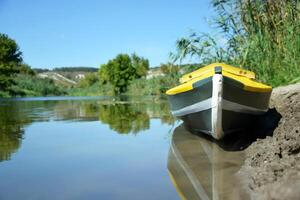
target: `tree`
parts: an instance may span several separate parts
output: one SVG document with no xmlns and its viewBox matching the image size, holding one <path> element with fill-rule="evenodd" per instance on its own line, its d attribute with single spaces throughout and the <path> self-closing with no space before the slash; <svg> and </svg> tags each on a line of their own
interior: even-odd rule
<svg viewBox="0 0 300 200">
<path fill-rule="evenodd" d="M 137 78 L 136 70 L 132 65 L 130 56 L 126 54 L 119 54 L 115 59 L 111 60 L 107 63 L 107 67 L 109 71 L 109 81 L 112 85 L 116 94 L 123 93 L 127 91 L 127 87 L 131 81 Z"/>
<path fill-rule="evenodd" d="M 173 77 L 177 76 L 179 72 L 179 70 L 180 70 L 178 65 L 175 65 L 171 63 L 166 63 L 168 64 L 161 64 L 160 66 L 161 70 L 164 74 L 169 75 Z"/>
<path fill-rule="evenodd" d="M 131 57 L 132 61 L 132 64 L 133 66 L 136 70 L 137 75 L 139 78 L 142 77 L 146 76 L 147 74 L 148 69 L 149 71 L 149 60 L 142 57 L 138 57 L 134 52 L 134 55 L 133 53 Z"/>
<path fill-rule="evenodd" d="M 10 38 L 5 34 L 0 33 L 0 62 L 3 63 L 11 63 L 9 62 L 17 63 L 21 63 L 22 61 L 22 53 L 19 49 L 18 45 L 17 44 L 14 40 Z"/>
<path fill-rule="evenodd" d="M 130 57 L 129 55 L 125 54 L 119 54 L 113 59 L 108 61 L 108 63 L 106 64 L 101 65 L 99 71 L 99 76 L 100 84 L 105 84 L 109 83 L 113 86 L 115 95 L 116 94 L 118 94 L 126 92 L 128 86 L 132 80 L 140 78 L 146 76 L 147 72 L 149 68 L 149 63 L 148 59 L 143 58 L 139 57 L 135 54 L 134 54 Z"/>
<path fill-rule="evenodd" d="M 12 75 L 18 72 L 19 71 L 18 67 L 22 62 L 22 53 L 19 49 L 18 45 L 17 44 L 14 40 L 9 38 L 6 34 L 1 34 L 0 32 L 0 90 L 6 91 L 13 83 Z"/>
<path fill-rule="evenodd" d="M 129 55 L 125 54 L 119 54 L 113 59 L 108 61 L 108 63 L 101 66 L 99 70 L 99 75 L 100 83 L 103 84 L 109 83 L 113 86 L 115 95 L 116 94 L 123 93 L 127 91 L 127 87 L 131 81 L 139 77 L 136 68 L 133 67 L 132 60 Z"/>
<path fill-rule="evenodd" d="M 101 65 L 98 72 L 99 74 L 99 79 L 101 84 L 105 84 L 109 82 L 109 72 L 108 68 L 106 64 L 102 64 L 104 65 Z"/>
<path fill-rule="evenodd" d="M 89 87 L 96 83 L 98 80 L 98 78 L 97 73 L 87 73 L 84 78 L 79 81 L 78 83 L 79 87 L 86 88 L 84 87 Z"/>
<path fill-rule="evenodd" d="M 18 66 L 18 73 L 23 74 L 32 75 L 32 76 L 36 74 L 36 73 L 33 69 L 32 70 L 30 66 L 24 63 L 20 64 Z"/>
</svg>

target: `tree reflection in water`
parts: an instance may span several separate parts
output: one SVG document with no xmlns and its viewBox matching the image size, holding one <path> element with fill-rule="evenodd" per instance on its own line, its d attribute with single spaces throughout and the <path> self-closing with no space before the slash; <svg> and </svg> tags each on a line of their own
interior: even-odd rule
<svg viewBox="0 0 300 200">
<path fill-rule="evenodd" d="M 12 105 L 14 104 L 7 106 L 0 106 L 0 161 L 9 160 L 10 160 L 12 154 L 16 152 L 20 146 L 24 132 L 23 127 L 31 122 L 27 119 L 22 117 L 21 114 L 17 108 Z"/>
<path fill-rule="evenodd" d="M 132 105 L 128 104 L 116 104 L 114 105 L 100 105 L 100 107 L 99 120 L 104 123 L 109 125 L 111 129 L 117 131 L 118 133 L 125 134 L 132 132 L 132 133 L 136 133 L 142 130 L 145 130 L 149 128 L 149 117 L 146 112 L 142 112 L 138 109 L 135 109 Z"/>
<path fill-rule="evenodd" d="M 33 101 L 26 101 L 10 100 L 0 101 L 0 161 L 9 160 L 12 154 L 16 152 L 20 148 L 25 130 L 25 126 L 35 122 L 47 121 L 51 120 L 58 121 L 66 120 L 87 121 L 95 121 L 100 120 L 103 124 L 108 124 L 110 128 L 118 133 L 123 134 L 133 133 L 136 134 L 142 131 L 150 128 L 150 119 L 160 119 L 163 124 L 174 124 L 174 118 L 170 115 L 168 103 L 166 101 L 144 100 L 126 99 L 121 101 L 105 100 L 91 100 L 87 99 L 83 100 L 47 100 L 47 97 L 45 100 Z"/>
<path fill-rule="evenodd" d="M 174 118 L 170 115 L 169 110 L 168 104 L 166 102 L 162 103 L 153 103 L 155 102 L 147 103 L 140 103 L 142 102 L 129 103 L 127 102 L 121 103 L 122 102 L 114 104 L 99 104 L 99 120 L 103 123 L 108 124 L 111 129 L 121 134 L 125 134 L 132 133 L 136 134 L 141 131 L 146 130 L 150 128 L 150 118 L 158 118 L 162 120 L 160 122 L 170 124 L 174 123 Z"/>
</svg>

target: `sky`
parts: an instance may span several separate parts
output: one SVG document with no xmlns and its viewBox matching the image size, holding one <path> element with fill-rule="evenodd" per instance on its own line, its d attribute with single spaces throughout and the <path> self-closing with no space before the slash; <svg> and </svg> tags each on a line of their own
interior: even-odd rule
<svg viewBox="0 0 300 200">
<path fill-rule="evenodd" d="M 188 35 L 191 31 L 208 32 L 211 30 L 207 21 L 210 17 L 212 12 L 212 7 L 208 0 L 87 0 L 0 0 L 0 33 L 4 33 L 17 42 L 23 54 L 23 61 L 34 68 L 49 68 L 71 66 L 81 66 L 98 67 L 114 57 L 120 53 L 136 53 L 140 56 L 147 58 L 150 62 L 150 66 L 156 66 L 169 61 L 169 53 L 175 50 L 175 43 L 177 39 Z M 191 60 L 186 60 L 186 62 L 191 62 Z"/>
</svg>

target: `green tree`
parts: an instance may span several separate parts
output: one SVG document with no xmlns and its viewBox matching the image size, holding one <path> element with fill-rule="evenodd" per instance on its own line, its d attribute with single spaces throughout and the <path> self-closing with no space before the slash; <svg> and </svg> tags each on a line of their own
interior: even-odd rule
<svg viewBox="0 0 300 200">
<path fill-rule="evenodd" d="M 146 76 L 147 74 L 148 69 L 149 71 L 149 60 L 142 57 L 137 56 L 135 53 L 133 54 L 132 54 L 131 58 L 132 60 L 132 64 L 135 69 L 136 69 L 136 73 L 139 78 L 142 77 Z"/>
<path fill-rule="evenodd" d="M 18 45 L 17 44 L 14 40 L 10 38 L 5 34 L 0 33 L 0 62 L 3 63 L 8 63 L 12 62 L 17 63 L 21 63 L 22 61 L 22 53 L 19 49 Z"/>
<path fill-rule="evenodd" d="M 105 84 L 109 82 L 109 70 L 107 65 L 106 64 L 102 64 L 104 65 L 101 65 L 98 72 L 99 74 L 99 80 L 101 84 Z"/>
<path fill-rule="evenodd" d="M 126 54 L 119 54 L 115 59 L 111 60 L 107 63 L 108 70 L 110 71 L 109 76 L 109 82 L 113 85 L 114 89 L 114 92 L 117 94 L 126 92 L 128 86 L 130 82 L 136 78 L 137 78 L 136 71 L 136 70 L 132 65 L 130 56 Z"/>
<path fill-rule="evenodd" d="M 24 63 L 20 64 L 19 63 L 18 69 L 18 73 L 22 74 L 31 75 L 35 75 L 36 73 L 30 66 Z"/>
<path fill-rule="evenodd" d="M 171 63 L 167 63 L 165 64 L 161 64 L 160 67 L 162 72 L 166 75 L 170 75 L 172 77 L 176 77 L 178 74 L 180 69 L 178 65 L 175 65 Z"/>
<path fill-rule="evenodd" d="M 83 88 L 92 86 L 94 84 L 99 80 L 97 74 L 98 73 L 87 73 L 84 78 L 79 81 L 78 86 Z"/>
<path fill-rule="evenodd" d="M 13 39 L 9 38 L 6 34 L 1 34 L 0 32 L 0 90 L 5 91 L 13 84 L 13 80 L 12 76 L 13 74 L 18 72 L 19 71 L 18 67 L 22 62 L 22 53 L 19 49 L 18 45 L 17 44 Z"/>
<path fill-rule="evenodd" d="M 131 81 L 138 77 L 136 73 L 136 69 L 133 67 L 130 56 L 126 54 L 119 54 L 115 58 L 111 60 L 106 64 L 101 66 L 99 73 L 101 83 L 105 83 L 108 82 L 113 86 L 114 92 L 115 94 L 119 94 L 127 91 L 127 86 L 128 86 L 130 82 Z"/>
<path fill-rule="evenodd" d="M 125 54 L 119 54 L 113 59 L 108 61 L 108 63 L 106 64 L 101 65 L 99 69 L 99 77 L 100 83 L 102 86 L 106 84 L 110 84 L 113 88 L 115 94 L 118 94 L 126 92 L 129 85 L 133 80 L 146 76 L 147 72 L 149 68 L 149 62 L 146 58 L 139 57 L 135 54 L 134 54 L 130 57 L 129 55 Z"/>
</svg>

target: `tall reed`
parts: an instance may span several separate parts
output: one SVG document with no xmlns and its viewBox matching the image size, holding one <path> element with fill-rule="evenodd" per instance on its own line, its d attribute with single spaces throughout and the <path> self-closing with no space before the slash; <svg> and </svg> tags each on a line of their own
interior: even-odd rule
<svg viewBox="0 0 300 200">
<path fill-rule="evenodd" d="M 213 20 L 214 26 L 218 31 L 218 35 L 214 36 L 207 34 L 199 34 L 193 33 L 188 37 L 177 40 L 177 51 L 172 57 L 176 59 L 181 59 L 187 56 L 197 56 L 202 63 L 217 62 L 224 62 L 249 69 L 255 72 L 260 80 L 268 83 L 274 86 L 282 85 L 300 81 L 300 1 L 294 0 L 277 1 L 271 0 L 212 0 L 211 2 L 216 14 Z M 219 37 L 226 41 L 224 44 L 220 44 Z"/>
<path fill-rule="evenodd" d="M 287 84 L 297 80 L 300 76 L 300 2 L 288 0 L 284 1 L 260 0 L 238 0 L 242 25 L 245 31 L 245 41 L 243 51 L 244 58 L 243 62 L 247 64 L 249 69 L 255 71 L 260 79 L 269 83 L 275 86 L 283 84 Z"/>
</svg>

